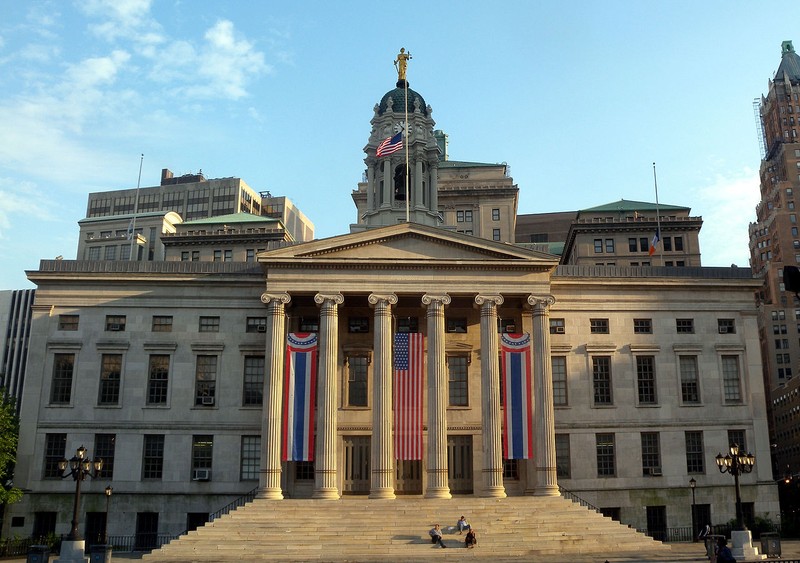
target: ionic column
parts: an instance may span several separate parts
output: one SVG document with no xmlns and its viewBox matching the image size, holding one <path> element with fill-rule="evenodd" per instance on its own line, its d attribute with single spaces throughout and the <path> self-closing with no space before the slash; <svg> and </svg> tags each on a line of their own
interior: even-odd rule
<svg viewBox="0 0 800 563">
<path fill-rule="evenodd" d="M 427 368 L 428 390 L 428 446 L 426 498 L 451 498 L 448 479 L 447 436 L 447 427 L 446 412 L 448 400 L 448 380 L 445 356 L 445 324 L 444 307 L 452 301 L 449 295 L 434 295 L 424 294 L 421 301 L 427 308 Z"/>
<path fill-rule="evenodd" d="M 336 441 L 337 431 L 337 391 L 338 337 L 338 307 L 345 299 L 340 293 L 328 295 L 319 293 L 315 295 L 314 300 L 320 307 L 320 320 L 319 359 L 317 380 L 318 388 L 317 423 L 315 449 L 315 489 L 312 498 L 329 499 L 336 499 L 340 497 L 337 485 Z"/>
<path fill-rule="evenodd" d="M 434 213 L 438 212 L 438 162 L 433 164 L 429 163 L 429 168 L 428 166 L 429 174 L 430 196 L 430 208 Z"/>
<path fill-rule="evenodd" d="M 368 162 L 367 175 L 367 205 L 365 211 L 370 212 L 374 211 L 376 206 L 375 203 L 375 163 L 371 161 Z"/>
<path fill-rule="evenodd" d="M 391 163 L 391 158 L 384 158 L 383 165 L 383 180 L 382 201 L 379 207 L 391 207 L 393 202 L 393 177 Z"/>
<path fill-rule="evenodd" d="M 397 303 L 397 296 L 393 294 L 382 295 L 370 294 L 368 298 L 369 303 L 374 306 L 374 349 L 375 363 L 373 373 L 373 409 L 371 455 L 371 479 L 370 498 L 383 499 L 394 499 L 394 461 L 392 435 L 392 361 L 391 306 Z"/>
<path fill-rule="evenodd" d="M 527 300 L 532 309 L 533 368 L 535 408 L 534 428 L 535 444 L 536 483 L 534 491 L 535 496 L 559 496 L 557 479 L 555 444 L 555 433 L 551 360 L 549 334 L 549 307 L 556 301 L 552 295 L 538 296 L 530 295 Z"/>
<path fill-rule="evenodd" d="M 258 498 L 277 500 L 283 499 L 281 488 L 281 461 L 280 457 L 281 437 L 281 401 L 283 393 L 283 375 L 285 348 L 285 305 L 292 301 L 288 293 L 276 294 L 263 293 L 260 300 L 267 305 L 267 325 L 265 355 L 266 361 L 265 366 L 261 442 L 261 456 Z"/>
<path fill-rule="evenodd" d="M 484 487 L 483 496 L 505 498 L 506 494 L 503 482 L 503 470 L 499 376 L 499 358 L 497 324 L 497 307 L 505 301 L 501 295 L 477 295 L 474 302 L 480 306 L 481 375 L 482 419 L 482 432 L 484 457 L 482 470 Z"/>
<path fill-rule="evenodd" d="M 422 190 L 423 180 L 423 165 L 421 155 L 419 155 L 415 162 L 414 175 L 414 196 L 413 203 L 415 209 L 424 209 Z"/>
</svg>

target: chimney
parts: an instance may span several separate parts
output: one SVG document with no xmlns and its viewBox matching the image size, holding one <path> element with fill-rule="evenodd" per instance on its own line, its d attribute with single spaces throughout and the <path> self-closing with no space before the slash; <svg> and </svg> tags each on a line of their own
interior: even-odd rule
<svg viewBox="0 0 800 563">
<path fill-rule="evenodd" d="M 170 183 L 169 180 L 173 179 L 173 174 L 169 169 L 165 168 L 163 169 L 162 170 L 161 181 L 161 185 L 166 185 Z"/>
</svg>

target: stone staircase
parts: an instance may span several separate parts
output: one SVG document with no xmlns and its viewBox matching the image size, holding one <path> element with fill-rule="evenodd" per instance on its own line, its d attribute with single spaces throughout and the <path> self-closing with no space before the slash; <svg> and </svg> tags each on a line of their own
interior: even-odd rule
<svg viewBox="0 0 800 563">
<path fill-rule="evenodd" d="M 145 556 L 144 560 L 164 562 L 292 561 L 427 561 L 433 558 L 467 557 L 497 561 L 520 560 L 575 560 L 593 556 L 590 561 L 630 554 L 659 554 L 668 559 L 672 548 L 562 497 L 539 497 L 525 496 L 500 499 L 465 497 L 442 500 L 402 497 L 392 500 L 374 500 L 363 497 L 345 497 L 340 500 L 292 499 L 277 501 L 258 499 L 200 528 Z M 477 531 L 478 543 L 475 549 L 465 550 L 462 536 L 452 529 L 462 513 Z M 428 531 L 436 523 L 441 524 L 447 549 L 431 544 Z"/>
</svg>

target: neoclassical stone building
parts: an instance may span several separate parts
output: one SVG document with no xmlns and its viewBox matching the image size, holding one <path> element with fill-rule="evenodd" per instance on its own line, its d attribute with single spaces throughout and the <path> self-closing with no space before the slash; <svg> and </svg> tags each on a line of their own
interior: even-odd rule
<svg viewBox="0 0 800 563">
<path fill-rule="evenodd" d="M 16 484 L 30 491 L 6 520 L 7 533 L 67 532 L 71 515 L 73 483 L 60 480 L 57 463 L 81 445 L 106 462 L 105 475 L 84 484 L 81 522 L 89 538 L 103 531 L 106 484 L 114 487 L 110 534 L 177 533 L 206 521 L 208 515 L 250 491 L 265 499 L 362 496 L 365 502 L 408 494 L 423 497 L 557 495 L 562 487 L 626 523 L 658 535 L 668 527 L 692 526 L 691 477 L 697 482 L 694 518 L 720 524 L 734 517 L 732 478 L 717 471 L 713 458 L 734 441 L 757 456 L 756 470 L 742 478 L 745 513 L 776 518 L 778 493 L 772 480 L 756 315 L 751 296 L 759 282 L 736 268 L 559 266 L 559 257 L 512 244 L 517 190 L 503 166 L 442 160 L 442 136 L 434 133 L 430 106 L 409 89 L 409 132 L 403 150 L 378 157 L 377 146 L 396 131 L 407 84 L 402 81 L 377 104 L 365 153 L 366 179 L 352 195 L 359 215 L 349 234 L 257 252 L 257 261 L 45 261 L 28 276 L 37 286 L 30 339 Z M 313 461 L 282 461 L 281 444 L 287 393 L 284 383 L 287 333 L 316 333 L 319 340 Z M 531 336 L 533 459 L 504 459 L 499 335 L 525 333 Z M 420 460 L 396 460 L 393 438 L 393 334 L 421 333 L 424 351 L 423 454 Z"/>
</svg>

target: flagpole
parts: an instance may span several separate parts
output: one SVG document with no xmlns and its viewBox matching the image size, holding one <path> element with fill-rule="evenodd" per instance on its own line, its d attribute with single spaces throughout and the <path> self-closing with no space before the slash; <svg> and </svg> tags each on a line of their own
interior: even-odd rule
<svg viewBox="0 0 800 563">
<path fill-rule="evenodd" d="M 136 225 L 136 219 L 138 211 L 139 194 L 143 161 L 144 156 L 142 152 L 140 159 L 140 165 L 137 182 L 137 187 L 135 197 L 135 203 L 133 217 L 131 223 L 131 246 L 129 260 L 136 261 L 135 251 L 138 236 L 137 238 L 135 231 Z"/>
<path fill-rule="evenodd" d="M 404 133 L 406 138 L 404 143 L 405 147 L 405 185 L 406 207 L 406 223 L 410 222 L 410 208 L 409 185 L 410 181 L 409 152 L 408 145 L 409 141 L 408 128 L 408 84 L 407 80 L 404 80 L 405 106 L 405 129 Z"/>
<path fill-rule="evenodd" d="M 659 209 L 658 190 L 657 185 L 656 164 L 657 163 L 653 162 L 654 187 L 655 189 L 656 216 L 657 224 L 657 234 L 660 243 L 662 235 L 660 232 L 660 214 Z M 663 251 L 663 245 L 662 243 L 660 248 L 659 253 L 662 263 L 661 265 L 664 266 Z"/>
</svg>

